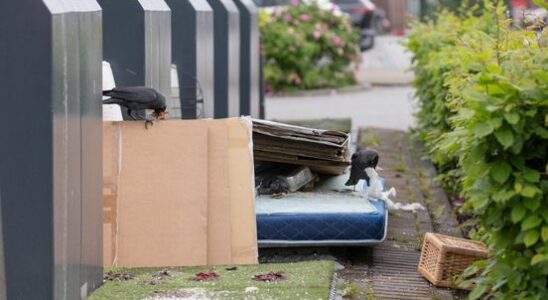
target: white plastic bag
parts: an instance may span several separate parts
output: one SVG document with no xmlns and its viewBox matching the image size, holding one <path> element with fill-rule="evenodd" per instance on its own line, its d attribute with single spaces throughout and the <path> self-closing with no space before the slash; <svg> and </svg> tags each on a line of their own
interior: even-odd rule
<svg viewBox="0 0 548 300">
<path fill-rule="evenodd" d="M 416 212 L 418 210 L 426 210 L 422 205 L 418 203 L 404 204 L 397 202 L 396 203 L 391 200 L 390 197 L 396 197 L 396 191 L 394 187 L 392 187 L 387 191 L 383 191 L 383 185 L 375 169 L 371 168 L 366 168 L 365 171 L 370 179 L 370 183 L 368 187 L 365 183 L 364 186 L 364 193 L 366 198 L 374 200 L 378 199 L 385 202 L 389 210 L 399 210 Z"/>
</svg>

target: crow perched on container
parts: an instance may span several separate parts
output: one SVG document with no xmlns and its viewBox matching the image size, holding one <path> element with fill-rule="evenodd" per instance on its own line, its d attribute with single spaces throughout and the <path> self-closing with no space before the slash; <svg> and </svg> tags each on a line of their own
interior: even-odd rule
<svg viewBox="0 0 548 300">
<path fill-rule="evenodd" d="M 350 176 L 348 180 L 345 184 L 347 186 L 355 185 L 362 179 L 366 180 L 367 184 L 370 185 L 369 177 L 365 171 L 366 168 L 376 168 L 379 160 L 379 156 L 377 151 L 373 150 L 363 150 L 353 154 L 351 158 L 351 169 Z"/>
<path fill-rule="evenodd" d="M 111 90 L 103 91 L 103 95 L 112 97 L 103 101 L 103 104 L 117 104 L 127 108 L 128 115 L 134 120 L 145 120 L 145 128 L 149 124 L 153 124 L 153 119 L 164 119 L 166 114 L 166 100 L 164 95 L 152 88 L 141 86 L 132 86 L 130 87 L 116 87 Z M 149 118 L 138 114 L 134 116 L 134 112 L 142 111 L 148 109 L 155 110 L 152 114 L 153 118 Z"/>
</svg>

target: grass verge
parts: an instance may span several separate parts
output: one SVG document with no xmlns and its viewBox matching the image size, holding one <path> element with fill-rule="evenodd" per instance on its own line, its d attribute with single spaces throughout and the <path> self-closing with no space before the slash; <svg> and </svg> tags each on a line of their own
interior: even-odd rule
<svg viewBox="0 0 548 300">
<path fill-rule="evenodd" d="M 160 295 L 165 295 L 171 293 L 177 294 L 180 299 L 312 299 L 327 299 L 333 272 L 333 261 L 313 261 L 283 264 L 268 264 L 237 266 L 235 270 L 230 270 L 229 266 L 167 268 L 169 275 L 158 281 L 154 274 L 164 269 L 160 268 L 113 269 L 108 271 L 119 273 L 125 273 L 131 275 L 132 279 L 124 281 L 106 281 L 102 287 L 97 290 L 90 296 L 89 300 L 124 299 L 164 299 Z M 252 279 L 254 275 L 267 273 L 269 272 L 283 272 L 285 279 L 273 282 L 259 282 Z M 197 272 L 209 272 L 214 271 L 220 275 L 219 280 L 207 281 L 195 281 L 191 279 Z"/>
</svg>

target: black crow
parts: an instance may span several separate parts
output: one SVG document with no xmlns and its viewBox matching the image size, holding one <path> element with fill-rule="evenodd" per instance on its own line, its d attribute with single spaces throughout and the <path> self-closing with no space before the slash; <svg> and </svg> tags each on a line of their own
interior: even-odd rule
<svg viewBox="0 0 548 300">
<path fill-rule="evenodd" d="M 134 120 L 140 119 L 145 121 L 145 127 L 149 124 L 153 124 L 153 119 L 150 119 L 145 116 L 136 115 L 139 117 L 134 116 L 134 112 L 149 109 L 154 110 L 152 116 L 156 119 L 164 119 L 166 112 L 166 100 L 164 95 L 152 88 L 141 86 L 133 86 L 129 87 L 116 87 L 112 90 L 104 91 L 102 95 L 112 97 L 103 101 L 103 104 L 117 104 L 127 108 L 128 115 Z"/>
<path fill-rule="evenodd" d="M 255 178 L 255 182 L 258 183 L 256 187 L 259 195 L 269 194 L 276 198 L 280 198 L 281 197 L 289 192 L 289 188 L 286 182 L 277 176 L 273 176 L 263 177 L 260 176 Z"/>
<path fill-rule="evenodd" d="M 351 169 L 350 176 L 348 180 L 345 184 L 347 186 L 356 185 L 360 179 L 365 179 L 369 186 L 369 177 L 365 171 L 365 168 L 371 167 L 372 168 L 376 168 L 379 158 L 378 152 L 374 150 L 363 150 L 353 154 L 351 158 Z"/>
</svg>

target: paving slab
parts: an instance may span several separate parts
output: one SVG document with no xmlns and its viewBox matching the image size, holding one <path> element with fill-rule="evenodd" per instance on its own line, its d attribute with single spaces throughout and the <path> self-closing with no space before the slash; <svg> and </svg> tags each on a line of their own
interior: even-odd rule
<svg viewBox="0 0 548 300">
<path fill-rule="evenodd" d="M 356 299 L 464 299 L 464 295 L 460 292 L 433 286 L 417 272 L 424 232 L 437 232 L 457 236 L 461 234 L 444 190 L 434 180 L 436 173 L 431 163 L 421 158 L 421 146 L 411 139 L 408 132 L 400 130 L 375 128 L 367 128 L 358 134 L 359 148 L 370 147 L 377 149 L 380 154 L 380 174 L 385 178 L 388 188 L 394 186 L 399 194 L 395 201 L 405 203 L 421 203 L 427 210 L 415 212 L 391 211 L 389 217 L 388 234 L 386 242 L 374 247 L 334 247 L 261 249 L 260 254 L 260 262 L 282 262 L 332 258 L 336 260 L 345 267 L 336 272 L 338 278 L 347 284 L 352 284 L 360 289 Z"/>
</svg>

